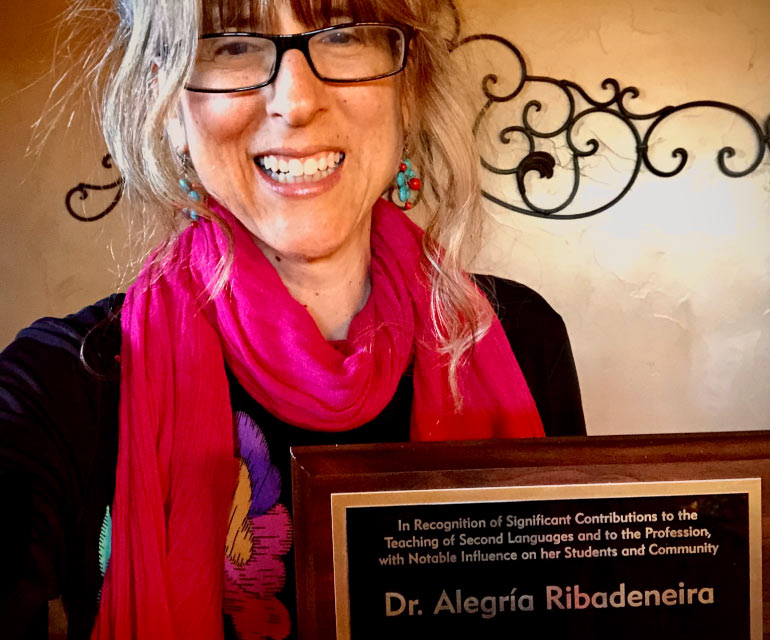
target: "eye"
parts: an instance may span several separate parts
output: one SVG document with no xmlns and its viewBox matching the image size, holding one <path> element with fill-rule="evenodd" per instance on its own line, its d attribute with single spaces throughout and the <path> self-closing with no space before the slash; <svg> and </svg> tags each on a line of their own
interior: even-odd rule
<svg viewBox="0 0 770 640">
<path fill-rule="evenodd" d="M 214 52 L 216 56 L 237 56 L 247 54 L 253 51 L 253 49 L 248 42 L 242 41 L 236 41 L 234 42 L 227 42 L 220 45 Z"/>
<path fill-rule="evenodd" d="M 322 39 L 322 43 L 326 45 L 348 45 L 360 43 L 360 38 L 350 30 L 341 30 L 337 31 L 332 31 L 326 34 Z"/>
<path fill-rule="evenodd" d="M 199 44 L 198 57 L 198 62 L 216 62 L 220 64 L 227 64 L 237 61 L 256 59 L 260 60 L 274 54 L 274 46 L 270 41 L 257 37 L 233 36 L 223 36 L 214 38 L 202 39 Z"/>
</svg>

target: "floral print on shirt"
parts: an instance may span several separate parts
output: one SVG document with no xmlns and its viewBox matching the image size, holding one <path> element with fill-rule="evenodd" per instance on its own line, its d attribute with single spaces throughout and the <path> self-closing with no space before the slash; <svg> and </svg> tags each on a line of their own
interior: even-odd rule
<svg viewBox="0 0 770 640">
<path fill-rule="evenodd" d="M 271 463 L 269 450 L 264 436 L 258 425 L 244 412 L 236 412 L 234 417 L 240 444 L 240 461 L 239 476 L 231 510 L 226 544 L 225 563 L 225 595 L 224 610 L 231 618 L 239 640 L 283 640 L 291 632 L 291 622 L 288 610 L 276 596 L 285 585 L 286 571 L 282 557 L 291 549 L 293 537 L 291 519 L 286 507 L 278 502 L 281 490 L 281 479 L 277 468 Z"/>
</svg>

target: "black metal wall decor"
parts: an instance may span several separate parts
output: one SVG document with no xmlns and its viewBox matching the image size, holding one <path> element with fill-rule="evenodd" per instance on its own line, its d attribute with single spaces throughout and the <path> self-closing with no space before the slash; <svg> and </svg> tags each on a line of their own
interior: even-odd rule
<svg viewBox="0 0 770 640">
<path fill-rule="evenodd" d="M 756 149 L 747 167 L 739 168 L 731 167 L 728 161 L 737 155 L 734 146 L 725 146 L 717 151 L 716 162 L 722 174 L 732 178 L 747 176 L 760 167 L 770 146 L 770 114 L 765 122 L 764 129 L 754 117 L 739 107 L 721 101 L 703 100 L 665 107 L 650 113 L 636 113 L 629 108 L 628 102 L 640 96 L 640 90 L 634 86 L 622 87 L 615 78 L 606 78 L 601 84 L 601 89 L 610 95 L 604 100 L 596 100 L 575 82 L 543 76 L 529 75 L 523 54 L 509 40 L 493 34 L 478 34 L 454 40 L 454 50 L 479 42 L 500 44 L 509 52 L 512 64 L 506 68 L 519 80 L 510 92 L 495 93 L 500 78 L 496 73 L 489 72 L 481 79 L 481 89 L 485 101 L 474 121 L 474 132 L 478 137 L 494 106 L 512 102 L 524 94 L 525 89 L 538 85 L 554 86 L 566 99 L 567 113 L 560 125 L 547 131 L 540 130 L 532 123 L 533 115 L 543 110 L 544 104 L 538 99 L 529 99 L 520 110 L 517 123 L 504 126 L 496 135 L 501 145 L 511 145 L 516 138 L 524 147 L 524 155 L 513 167 L 501 167 L 482 156 L 481 163 L 484 170 L 498 176 L 512 176 L 516 192 L 506 185 L 506 198 L 511 195 L 510 202 L 485 190 L 481 193 L 489 200 L 509 210 L 531 216 L 552 219 L 577 219 L 592 216 L 609 209 L 623 198 L 635 183 L 643 167 L 657 177 L 672 177 L 680 174 L 687 164 L 690 153 L 680 145 L 670 153 L 676 164 L 672 169 L 664 169 L 654 163 L 650 156 L 650 140 L 662 123 L 675 114 L 691 109 L 708 108 L 730 112 L 746 125 L 756 138 Z M 588 118 L 597 114 L 604 114 L 622 124 L 633 137 L 634 145 L 631 171 L 617 192 L 608 189 L 607 199 L 601 205 L 578 211 L 566 211 L 574 201 L 581 187 L 582 163 L 598 154 L 603 145 L 594 136 L 579 144 L 576 140 L 576 128 Z M 535 204 L 528 193 L 525 181 L 529 173 L 534 172 L 542 179 L 552 179 L 558 160 L 537 144 L 561 138 L 571 157 L 567 164 L 572 176 L 572 185 L 562 202 L 556 206 L 546 207 Z M 66 194 L 65 205 L 70 215 L 81 221 L 92 222 L 103 218 L 117 206 L 123 194 L 122 180 L 118 178 L 104 185 L 80 183 Z M 116 195 L 106 209 L 92 216 L 83 216 L 74 211 L 71 201 L 77 193 L 82 201 L 87 199 L 90 191 L 113 190 Z M 104 169 L 112 169 L 111 157 L 107 155 L 101 160 Z"/>
<path fill-rule="evenodd" d="M 82 182 L 68 191 L 65 198 L 65 205 L 69 214 L 78 220 L 85 222 L 92 222 L 101 219 L 111 212 L 119 203 L 123 194 L 123 182 L 121 177 L 119 177 L 108 184 L 100 185 L 96 185 Z M 81 201 L 86 200 L 89 196 L 89 191 L 107 191 L 112 189 L 116 190 L 113 200 L 105 209 L 93 216 L 84 216 L 77 213 L 72 206 L 72 199 L 78 194 Z M 101 165 L 106 169 L 113 169 L 112 160 L 110 154 L 106 154 L 102 159 Z"/>
<path fill-rule="evenodd" d="M 601 89 L 611 93 L 605 101 L 593 98 L 579 85 L 572 81 L 528 74 L 524 55 L 510 41 L 493 34 L 477 34 L 460 39 L 455 48 L 465 47 L 474 42 L 496 43 L 506 48 L 510 54 L 512 64 L 507 69 L 520 79 L 509 93 L 495 93 L 499 78 L 495 73 L 488 73 L 480 81 L 485 101 L 474 122 L 474 133 L 478 136 L 484 122 L 493 106 L 513 101 L 532 85 L 541 84 L 557 87 L 566 100 L 568 109 L 561 125 L 548 131 L 542 131 L 532 124 L 532 115 L 544 108 L 542 102 L 535 99 L 528 100 L 521 109 L 518 123 L 501 128 L 496 137 L 501 145 L 510 145 L 517 137 L 525 147 L 526 154 L 515 166 L 503 168 L 482 157 L 482 165 L 485 170 L 499 176 L 512 176 L 520 203 L 509 202 L 486 191 L 481 192 L 487 199 L 509 210 L 536 217 L 555 219 L 577 219 L 592 216 L 609 209 L 627 194 L 636 181 L 643 166 L 654 175 L 661 177 L 677 176 L 685 167 L 689 157 L 688 150 L 678 146 L 671 152 L 677 166 L 665 170 L 654 164 L 650 157 L 650 139 L 665 119 L 685 110 L 706 107 L 730 112 L 743 121 L 755 135 L 757 143 L 753 159 L 746 168 L 731 168 L 727 162 L 737 154 L 733 146 L 725 146 L 718 150 L 716 161 L 719 169 L 724 175 L 734 178 L 750 175 L 760 166 L 770 145 L 770 115 L 763 128 L 754 117 L 739 107 L 723 102 L 708 100 L 690 102 L 675 106 L 667 106 L 651 113 L 636 113 L 626 104 L 640 95 L 639 89 L 633 86 L 623 88 L 615 78 L 607 78 L 601 84 Z M 594 136 L 580 145 L 574 140 L 576 127 L 593 114 L 606 114 L 624 125 L 635 140 L 633 168 L 618 193 L 609 193 L 605 203 L 587 210 L 565 211 L 575 200 L 581 185 L 581 161 L 597 154 L 602 146 Z M 563 139 L 571 156 L 572 187 L 562 202 L 554 207 L 537 206 L 529 197 L 525 184 L 527 173 L 534 172 L 541 178 L 552 179 L 557 162 L 552 154 L 538 147 L 538 141 L 555 139 L 560 135 Z M 579 98 L 588 106 L 578 107 Z M 512 190 L 505 188 L 506 195 Z"/>
</svg>

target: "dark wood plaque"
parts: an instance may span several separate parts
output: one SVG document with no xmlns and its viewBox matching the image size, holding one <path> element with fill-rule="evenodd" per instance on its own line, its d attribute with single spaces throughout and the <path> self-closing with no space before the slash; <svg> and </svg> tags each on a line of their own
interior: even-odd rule
<svg viewBox="0 0 770 640">
<path fill-rule="evenodd" d="M 292 459 L 299 636 L 304 639 L 451 638 L 569 637 L 576 638 L 770 638 L 769 574 L 762 566 L 770 555 L 770 432 L 729 434 L 601 437 L 462 443 L 401 444 L 295 448 Z"/>
</svg>

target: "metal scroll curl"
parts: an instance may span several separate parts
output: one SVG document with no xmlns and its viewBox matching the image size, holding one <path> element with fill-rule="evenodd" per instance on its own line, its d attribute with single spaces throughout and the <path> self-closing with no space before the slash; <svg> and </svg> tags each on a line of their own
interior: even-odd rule
<svg viewBox="0 0 770 640">
<path fill-rule="evenodd" d="M 500 77 L 494 73 L 485 74 L 480 82 L 484 102 L 475 119 L 474 132 L 477 137 L 491 126 L 490 114 L 495 106 L 523 99 L 525 91 L 537 87 L 549 87 L 557 93 L 559 102 L 563 102 L 566 113 L 557 126 L 544 130 L 533 123 L 534 116 L 543 110 L 544 104 L 538 99 L 528 99 L 520 109 L 518 120 L 499 129 L 496 138 L 498 144 L 516 146 L 512 143 L 516 140 L 519 159 L 512 167 L 500 167 L 482 154 L 482 168 L 497 176 L 512 176 L 519 202 L 510 202 L 485 190 L 481 191 L 487 199 L 509 210 L 536 217 L 556 219 L 577 219 L 592 216 L 609 209 L 625 196 L 635 183 L 643 167 L 657 177 L 673 177 L 682 172 L 691 156 L 685 148 L 678 146 L 670 153 L 675 163 L 672 168 L 663 168 L 654 161 L 650 154 L 651 142 L 663 123 L 673 116 L 686 110 L 706 108 L 729 112 L 748 127 L 756 139 L 756 148 L 746 167 L 735 167 L 736 148 L 732 146 L 724 146 L 717 151 L 716 160 L 719 171 L 728 177 L 737 178 L 749 175 L 760 167 L 770 146 L 770 115 L 763 127 L 752 115 L 738 107 L 724 102 L 705 100 L 664 107 L 651 113 L 637 113 L 628 104 L 641 94 L 635 86 L 622 87 L 615 78 L 606 78 L 600 87 L 609 96 L 603 100 L 594 98 L 575 82 L 542 76 L 530 75 L 523 55 L 510 41 L 493 34 L 476 34 L 459 40 L 456 49 L 480 42 L 501 44 L 510 56 L 506 68 L 516 79 L 509 91 L 505 91 Z M 584 164 L 590 158 L 595 158 L 604 145 L 595 136 L 581 142 L 576 132 L 581 124 L 597 116 L 608 118 L 629 135 L 632 143 L 631 157 L 627 159 L 628 172 L 599 205 L 583 208 L 578 204 L 568 209 L 574 203 L 582 184 Z M 571 175 L 571 187 L 556 206 L 542 206 L 533 202 L 525 183 L 528 174 L 534 172 L 542 179 L 553 178 L 556 167 L 565 167 Z M 550 144 L 551 150 L 557 145 L 557 139 L 568 157 L 561 164 L 552 152 L 542 147 Z"/>
<path fill-rule="evenodd" d="M 107 184 L 99 185 L 84 183 L 80 183 L 68 191 L 65 198 L 65 205 L 67 210 L 70 215 L 78 220 L 85 222 L 94 222 L 108 215 L 119 203 L 123 194 L 123 181 L 121 177 Z M 90 191 L 108 191 L 116 188 L 116 192 L 112 201 L 106 208 L 97 214 L 92 216 L 84 216 L 77 213 L 72 206 L 72 200 L 77 194 L 81 201 L 88 199 Z M 106 169 L 113 169 L 111 154 L 107 154 L 102 159 L 101 165 Z"/>
</svg>

